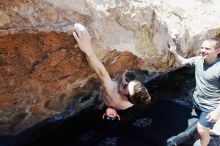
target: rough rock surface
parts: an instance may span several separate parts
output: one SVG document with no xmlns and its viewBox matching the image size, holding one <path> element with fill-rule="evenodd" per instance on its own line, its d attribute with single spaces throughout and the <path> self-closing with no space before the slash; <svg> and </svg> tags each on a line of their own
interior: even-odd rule
<svg viewBox="0 0 220 146">
<path fill-rule="evenodd" d="M 152 0 L 148 1 L 140 0 L 64 0 L 60 1 L 52 0 L 1 0 L 0 3 L 0 107 L 0 135 L 15 134 L 47 118 L 60 113 L 71 106 L 74 112 L 79 112 L 82 108 L 86 108 L 89 104 L 94 102 L 94 98 L 88 98 L 93 95 L 92 91 L 99 89 L 99 83 L 95 74 L 89 67 L 83 54 L 77 47 L 71 33 L 74 23 L 79 22 L 85 25 L 91 34 L 93 41 L 94 49 L 97 55 L 103 62 L 106 66 L 112 77 L 126 69 L 143 69 L 151 71 L 168 71 L 180 66 L 174 63 L 172 56 L 167 51 L 167 44 L 176 45 L 180 54 L 187 57 L 197 54 L 201 41 L 208 37 L 220 36 L 220 15 L 220 11 L 218 7 L 220 4 L 219 0 L 200 0 L 192 1 L 188 0 L 184 1 L 176 0 Z"/>
<path fill-rule="evenodd" d="M 79 94 L 85 95 L 94 90 L 97 90 L 99 84 L 94 73 L 87 63 L 85 56 L 80 50 L 80 49 L 74 46 L 76 43 L 72 36 L 65 34 L 67 33 L 47 32 L 43 32 L 39 33 L 18 33 L 10 35 L 0 36 L 0 83 L 1 81 L 0 90 L 0 108 L 1 134 L 5 134 L 9 132 L 13 132 L 38 122 L 45 118 L 52 116 L 61 112 L 68 106 L 71 104 L 79 110 L 83 107 L 83 101 L 81 101 Z M 112 76 L 127 68 L 134 68 L 139 65 L 137 57 L 128 52 L 119 53 L 114 51 L 108 53 L 108 57 L 104 58 L 108 65 L 106 66 Z M 89 79 L 91 83 L 86 83 Z M 130 59 L 129 63 L 126 62 Z"/>
</svg>

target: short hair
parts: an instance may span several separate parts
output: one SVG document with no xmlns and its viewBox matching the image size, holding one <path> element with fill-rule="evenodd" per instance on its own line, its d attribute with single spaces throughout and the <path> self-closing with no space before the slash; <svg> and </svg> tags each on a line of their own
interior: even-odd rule
<svg viewBox="0 0 220 146">
<path fill-rule="evenodd" d="M 219 49 L 220 47 L 220 39 L 216 38 L 210 38 L 204 41 L 208 41 L 216 43 L 215 44 L 215 49 Z"/>
<path fill-rule="evenodd" d="M 135 104 L 146 104 L 150 102 L 151 101 L 151 97 L 148 91 L 142 83 L 136 80 L 133 80 L 129 82 L 128 87 L 129 88 L 131 87 L 133 91 L 132 90 L 132 94 L 129 90 L 128 100 L 132 103 Z M 130 85 L 133 84 L 133 86 Z"/>
</svg>

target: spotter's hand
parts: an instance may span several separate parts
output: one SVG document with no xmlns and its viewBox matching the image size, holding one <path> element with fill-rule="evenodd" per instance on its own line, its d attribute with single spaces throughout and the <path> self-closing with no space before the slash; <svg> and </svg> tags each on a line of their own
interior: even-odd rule
<svg viewBox="0 0 220 146">
<path fill-rule="evenodd" d="M 209 121 L 207 122 L 214 123 L 219 119 L 220 115 L 216 110 L 212 111 L 206 116 L 206 119 Z"/>
<path fill-rule="evenodd" d="M 169 52 L 174 53 L 176 52 L 176 46 L 175 45 L 169 46 L 171 45 L 167 44 Z"/>
</svg>

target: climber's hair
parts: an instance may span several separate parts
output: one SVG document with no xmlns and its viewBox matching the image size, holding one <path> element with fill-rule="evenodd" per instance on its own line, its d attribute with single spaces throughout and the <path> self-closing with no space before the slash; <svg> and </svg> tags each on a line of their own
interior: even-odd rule
<svg viewBox="0 0 220 146">
<path fill-rule="evenodd" d="M 128 90 L 129 94 L 128 99 L 131 103 L 136 104 L 146 104 L 150 102 L 151 98 L 151 97 L 148 91 L 144 85 L 140 82 L 136 80 L 133 80 L 129 82 L 128 86 Z"/>
</svg>

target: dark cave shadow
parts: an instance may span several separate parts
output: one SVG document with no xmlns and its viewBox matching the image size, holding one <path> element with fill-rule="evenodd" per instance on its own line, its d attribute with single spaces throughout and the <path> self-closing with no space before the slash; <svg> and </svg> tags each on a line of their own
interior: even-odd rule
<svg viewBox="0 0 220 146">
<path fill-rule="evenodd" d="M 188 68 L 181 68 L 181 69 L 159 76 L 145 84 L 151 94 L 152 98 L 153 98 L 152 103 L 146 106 L 135 106 L 124 111 L 119 111 L 122 120 L 114 125 L 107 125 L 101 118 L 104 111 L 99 109 L 95 106 L 92 106 L 73 116 L 69 117 L 64 120 L 60 120 L 53 122 L 49 119 L 45 120 L 31 128 L 27 129 L 15 136 L 8 136 L 0 137 L 0 146 L 49 146 L 47 145 L 56 146 L 67 145 L 82 146 L 91 146 L 113 144 L 117 143 L 118 146 L 128 145 L 126 146 L 140 145 L 138 146 L 147 145 L 167 145 L 167 140 L 172 137 L 184 132 L 190 126 L 189 119 L 193 119 L 197 120 L 192 114 L 191 108 L 180 105 L 172 101 L 172 99 L 178 98 L 179 93 L 193 88 L 194 84 L 194 71 Z M 142 121 L 142 124 L 138 123 L 138 121 Z"/>
</svg>

